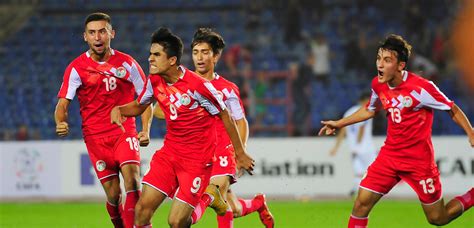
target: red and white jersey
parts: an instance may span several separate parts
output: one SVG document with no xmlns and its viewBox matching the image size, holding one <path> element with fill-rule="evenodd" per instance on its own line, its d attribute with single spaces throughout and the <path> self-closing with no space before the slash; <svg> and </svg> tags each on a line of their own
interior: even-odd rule
<svg viewBox="0 0 474 228">
<path fill-rule="evenodd" d="M 226 108 L 217 91 L 211 83 L 189 70 L 180 66 L 180 70 L 184 72 L 183 76 L 179 78 L 177 82 L 169 85 L 160 75 L 150 75 L 146 83 L 144 91 L 138 98 L 139 104 L 150 104 L 154 96 L 164 113 L 167 126 L 167 132 L 165 136 L 164 147 L 175 155 L 183 158 L 200 162 L 208 163 L 212 162 L 216 145 L 216 132 L 215 127 L 216 115 Z"/>
<path fill-rule="evenodd" d="M 234 120 L 239 120 L 244 118 L 245 114 L 243 104 L 240 98 L 240 92 L 237 86 L 216 73 L 214 73 L 214 78 L 211 82 L 224 102 Z M 224 125 L 222 121 L 218 120 L 216 126 L 218 145 L 226 146 L 232 143 L 228 135 Z"/>
<path fill-rule="evenodd" d="M 432 126 L 434 109 L 441 110 L 450 110 L 455 103 L 443 94 L 434 83 L 408 71 L 402 71 L 403 81 L 399 86 L 392 88 L 386 83 L 379 83 L 376 76 L 372 82 L 372 95 L 370 100 L 367 105 L 368 110 L 374 111 L 380 107 L 386 110 L 388 122 L 387 137 L 384 146 L 393 156 L 416 160 L 433 160 L 434 153 L 431 138 Z"/>
<path fill-rule="evenodd" d="M 110 114 L 113 107 L 131 102 L 135 99 L 135 94 L 139 94 L 142 92 L 146 78 L 139 64 L 130 56 L 124 53 L 111 49 L 111 56 L 107 62 L 95 62 L 87 51 L 72 61 L 65 71 L 62 85 L 58 94 L 58 98 L 64 98 L 72 100 L 77 93 L 80 106 L 80 111 L 82 119 L 82 127 L 84 137 L 102 137 L 122 133 L 121 129 L 116 125 L 110 123 Z M 123 126 L 127 132 L 136 132 L 135 117 L 128 117 Z"/>
</svg>

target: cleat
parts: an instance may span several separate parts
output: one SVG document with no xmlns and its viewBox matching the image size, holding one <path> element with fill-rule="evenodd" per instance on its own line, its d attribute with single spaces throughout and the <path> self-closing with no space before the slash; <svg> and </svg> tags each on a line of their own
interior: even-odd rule
<svg viewBox="0 0 474 228">
<path fill-rule="evenodd" d="M 259 216 L 261 221 L 266 228 L 273 228 L 274 226 L 274 220 L 273 216 L 270 211 L 266 203 L 265 195 L 263 194 L 258 194 L 253 198 L 256 199 L 260 200 L 264 203 L 263 204 L 258 210 Z"/>
<path fill-rule="evenodd" d="M 228 206 L 226 202 L 223 198 L 219 190 L 219 186 L 213 184 L 209 184 L 205 191 L 205 193 L 211 196 L 212 200 L 209 206 L 210 207 L 214 209 L 217 215 L 221 216 L 225 215 L 227 210 Z"/>
</svg>

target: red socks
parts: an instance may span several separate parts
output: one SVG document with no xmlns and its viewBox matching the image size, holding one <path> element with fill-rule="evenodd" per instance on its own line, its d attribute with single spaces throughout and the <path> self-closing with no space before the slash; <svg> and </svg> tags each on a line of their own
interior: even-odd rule
<svg viewBox="0 0 474 228">
<path fill-rule="evenodd" d="M 140 195 L 140 190 L 136 190 L 132 191 L 127 191 L 126 196 L 124 207 L 124 211 L 122 215 L 123 222 L 125 228 L 133 228 L 135 215 L 135 207 Z"/>
<path fill-rule="evenodd" d="M 456 196 L 455 199 L 456 199 L 461 202 L 461 203 L 463 207 L 463 212 L 467 211 L 470 208 L 474 205 L 474 188 L 471 188 L 469 191 L 464 194 L 460 196 Z"/>
<path fill-rule="evenodd" d="M 221 216 L 217 216 L 218 228 L 233 228 L 233 213 L 231 209 L 229 208 L 226 213 L 225 215 Z"/>
<path fill-rule="evenodd" d="M 114 205 L 108 202 L 106 202 L 106 208 L 112 222 L 115 228 L 122 228 L 124 227 L 122 221 L 120 210 L 121 205 Z"/>
<path fill-rule="evenodd" d="M 212 200 L 210 196 L 208 194 L 204 193 L 201 197 L 201 199 L 199 203 L 195 208 L 191 216 L 192 222 L 192 224 L 194 224 L 198 222 L 201 218 L 207 208 L 211 202 Z"/>
<path fill-rule="evenodd" d="M 349 221 L 348 228 L 367 228 L 368 222 L 368 217 L 362 218 L 356 217 L 352 215 L 351 214 Z"/>
<path fill-rule="evenodd" d="M 242 212 L 241 216 L 244 216 L 251 213 L 256 211 L 260 208 L 262 207 L 264 202 L 262 200 L 256 199 L 247 200 L 241 199 L 239 198 L 238 200 L 242 206 Z"/>
</svg>

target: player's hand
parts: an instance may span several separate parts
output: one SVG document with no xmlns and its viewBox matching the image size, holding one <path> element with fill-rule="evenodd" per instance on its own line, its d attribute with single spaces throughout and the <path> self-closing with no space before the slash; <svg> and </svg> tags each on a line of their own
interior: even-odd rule
<svg viewBox="0 0 474 228">
<path fill-rule="evenodd" d="M 138 138 L 140 145 L 140 146 L 145 147 L 149 145 L 150 141 L 149 134 L 146 132 L 142 131 L 138 133 Z"/>
<path fill-rule="evenodd" d="M 59 122 L 56 126 L 56 132 L 58 136 L 63 137 L 67 136 L 69 132 L 69 130 L 68 123 L 63 121 L 64 122 Z"/>
<path fill-rule="evenodd" d="M 238 177 L 242 176 L 243 174 L 243 170 L 245 170 L 251 175 L 253 175 L 253 172 L 255 164 L 255 161 L 245 150 L 239 153 L 235 153 L 236 155 L 236 162 L 238 173 Z"/>
<path fill-rule="evenodd" d="M 324 125 L 321 129 L 318 134 L 319 136 L 326 135 L 333 135 L 335 134 L 338 127 L 335 121 L 329 120 L 331 121 L 322 121 L 320 122 Z"/>
<path fill-rule="evenodd" d="M 337 152 L 337 149 L 336 148 L 332 148 L 330 151 L 329 155 L 331 156 L 335 156 Z"/>
<path fill-rule="evenodd" d="M 125 130 L 122 124 L 122 123 L 124 120 L 123 116 L 121 114 L 120 110 L 118 106 L 115 106 L 112 110 L 110 115 L 111 121 L 112 124 L 116 124 L 120 127 L 123 132 L 125 132 Z"/>
</svg>

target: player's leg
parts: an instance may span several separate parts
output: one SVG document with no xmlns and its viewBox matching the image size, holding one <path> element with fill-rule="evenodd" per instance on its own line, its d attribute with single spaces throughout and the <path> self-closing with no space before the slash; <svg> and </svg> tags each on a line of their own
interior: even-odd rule
<svg viewBox="0 0 474 228">
<path fill-rule="evenodd" d="M 124 212 L 122 216 L 125 228 L 132 228 L 134 223 L 135 207 L 137 202 L 140 195 L 140 167 L 139 169 L 140 162 L 139 145 L 136 133 L 125 133 L 120 136 L 115 143 L 114 148 L 115 148 L 114 155 L 116 161 L 120 166 L 120 170 L 123 177 L 124 185 L 126 194 L 125 195 Z"/>
<path fill-rule="evenodd" d="M 171 228 L 179 228 L 190 227 L 191 223 L 191 215 L 193 212 L 194 208 L 189 204 L 177 198 L 175 198 L 172 203 L 168 218 L 168 224 L 169 224 Z"/>
<path fill-rule="evenodd" d="M 217 218 L 218 226 L 220 228 L 229 228 L 233 227 L 233 213 L 231 208 L 226 198 L 227 196 L 227 191 L 229 190 L 231 181 L 234 177 L 226 175 L 222 176 L 213 176 L 211 179 L 210 183 L 219 186 L 219 191 L 222 198 L 226 204 L 225 206 L 225 210 L 224 214 L 221 215 L 217 214 Z M 218 205 L 217 209 L 221 213 L 224 209 L 223 205 Z M 205 194 L 210 192 L 206 191 Z"/>
<path fill-rule="evenodd" d="M 256 211 L 259 213 L 259 217 L 263 225 L 268 228 L 274 227 L 274 218 L 269 209 L 266 203 L 266 199 L 264 194 L 258 194 L 252 199 L 248 200 L 242 199 L 237 197 L 233 191 L 229 189 L 227 198 L 228 202 L 232 209 L 235 218 L 245 216 Z"/>
<path fill-rule="evenodd" d="M 436 170 L 430 171 L 425 174 L 427 175 L 421 175 L 417 174 L 404 176 L 403 178 L 416 192 L 421 202 L 426 218 L 430 224 L 439 226 L 447 224 L 461 215 L 466 210 L 470 208 L 474 203 L 474 188 L 471 189 L 463 195 L 454 198 L 445 205 L 442 195 L 442 187 L 439 178 L 439 172 Z M 422 176 L 422 178 L 418 178 L 418 176 Z"/>
<path fill-rule="evenodd" d="M 368 223 L 368 216 L 373 207 L 380 199 L 383 195 L 363 188 L 359 188 L 358 194 L 355 200 L 348 226 L 349 228 L 358 227 L 367 227 Z"/>
<path fill-rule="evenodd" d="M 113 178 L 108 178 L 108 180 L 102 183 L 103 188 L 107 197 L 106 208 L 111 220 L 114 225 L 115 228 L 119 228 L 123 227 L 123 224 L 121 214 L 123 213 L 122 209 L 122 205 L 120 203 L 121 199 L 121 195 L 120 182 L 118 176 L 114 176 Z"/>
<path fill-rule="evenodd" d="M 121 170 L 124 181 L 125 192 L 126 192 L 125 196 L 124 211 L 122 216 L 124 221 L 125 228 L 132 228 L 134 223 L 135 207 L 137 203 L 141 193 L 139 186 L 140 177 L 139 170 L 139 165 L 135 163 L 129 163 L 122 166 Z"/>
<path fill-rule="evenodd" d="M 350 228 L 361 227 L 359 228 L 367 227 L 368 223 L 368 216 L 374 205 L 379 201 L 382 196 L 390 191 L 400 180 L 396 172 L 396 165 L 390 157 L 379 156 L 369 167 L 365 176 L 361 181 L 359 191 L 355 200 L 351 215 L 349 219 L 348 227 Z"/>
<path fill-rule="evenodd" d="M 86 145 L 90 159 L 99 180 L 105 192 L 107 200 L 106 204 L 106 208 L 114 227 L 123 227 L 122 219 L 121 215 L 122 207 L 120 204 L 121 200 L 120 201 L 121 196 L 120 181 L 118 177 L 119 172 L 116 164 L 113 158 L 113 147 L 112 149 L 113 142 L 117 138 L 109 137 L 95 139 L 87 138 L 85 139 Z"/>
<path fill-rule="evenodd" d="M 153 215 L 156 210 L 162 203 L 166 199 L 167 195 L 155 188 L 149 185 L 143 185 L 143 190 L 141 195 L 136 205 L 135 210 L 135 225 L 138 227 L 151 227 L 151 219 Z"/>
</svg>

